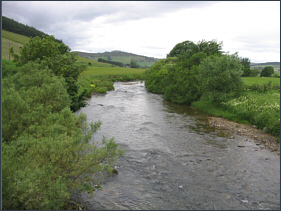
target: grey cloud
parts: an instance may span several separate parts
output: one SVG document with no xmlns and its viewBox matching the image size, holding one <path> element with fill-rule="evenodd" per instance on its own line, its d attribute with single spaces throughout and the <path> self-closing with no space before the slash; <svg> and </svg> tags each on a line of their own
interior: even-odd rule
<svg viewBox="0 0 281 211">
<path fill-rule="evenodd" d="M 4 15 L 10 18 L 13 18 L 17 21 L 24 21 L 24 23 L 36 27 L 42 27 L 43 26 L 48 27 L 57 22 L 62 22 L 76 20 L 88 22 L 102 16 L 107 17 L 107 16 L 114 17 L 107 20 L 110 21 L 117 22 L 122 21 L 135 20 L 150 17 L 155 17 L 168 12 L 173 12 L 185 8 L 189 8 L 209 6 L 215 2 L 187 1 L 158 1 L 154 2 L 146 1 L 138 1 L 134 2 L 130 1 L 120 1 L 122 2 L 114 1 L 63 1 L 22 1 L 19 2 L 15 1 L 5 1 L 1 3 L 3 7 L 2 11 Z"/>
</svg>

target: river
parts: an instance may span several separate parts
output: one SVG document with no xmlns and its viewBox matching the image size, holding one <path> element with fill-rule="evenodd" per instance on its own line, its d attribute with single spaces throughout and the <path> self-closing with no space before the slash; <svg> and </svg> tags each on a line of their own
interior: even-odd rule
<svg viewBox="0 0 281 211">
<path fill-rule="evenodd" d="M 147 92 L 143 82 L 132 82 L 126 83 L 118 82 L 114 84 L 115 90 L 103 95 L 93 95 L 86 106 L 78 112 L 86 113 L 89 122 L 101 120 L 102 124 L 101 128 L 94 137 L 98 141 L 104 137 L 109 138 L 114 137 L 115 141 L 125 150 L 126 155 L 118 160 L 118 165 L 114 168 L 118 169 L 119 174 L 110 178 L 103 185 L 103 190 L 95 191 L 92 196 L 86 193 L 81 193 L 80 197 L 87 209 L 112 210 L 193 210 L 197 209 L 204 210 L 256 210 L 261 209 L 280 210 L 280 157 L 267 150 L 263 150 L 250 139 L 236 135 L 234 139 L 225 131 L 210 127 L 207 120 L 208 116 L 190 106 L 178 105 L 165 101 L 162 96 Z"/>
</svg>

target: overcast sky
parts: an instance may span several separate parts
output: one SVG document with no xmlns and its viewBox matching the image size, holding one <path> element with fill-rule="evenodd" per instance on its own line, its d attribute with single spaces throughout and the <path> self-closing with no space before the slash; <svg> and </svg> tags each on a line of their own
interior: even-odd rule
<svg viewBox="0 0 281 211">
<path fill-rule="evenodd" d="M 54 35 L 56 39 L 61 39 L 73 50 L 88 52 L 101 52 L 119 50 L 157 58 L 164 58 L 176 44 L 188 40 L 196 43 L 201 40 L 209 41 L 214 39 L 223 43 L 223 50 L 231 54 L 237 52 L 240 57 L 247 57 L 253 62 L 280 61 L 280 1 L 274 1 L 169 1 L 65 1 L 2 1 L 2 15 L 33 27 L 50 35 Z"/>
</svg>

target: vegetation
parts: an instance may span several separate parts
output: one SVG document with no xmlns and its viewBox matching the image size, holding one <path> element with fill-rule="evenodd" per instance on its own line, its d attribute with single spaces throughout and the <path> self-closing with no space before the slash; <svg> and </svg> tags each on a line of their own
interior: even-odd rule
<svg viewBox="0 0 281 211">
<path fill-rule="evenodd" d="M 106 60 L 112 60 L 110 61 L 120 62 L 124 64 L 125 65 L 129 65 L 131 61 L 132 60 L 136 61 L 138 65 L 139 65 L 144 68 L 147 67 L 151 67 L 156 61 L 160 60 L 155 58 L 143 56 L 131 53 L 129 53 L 121 51 L 110 51 L 112 52 L 96 53 L 91 53 L 77 52 L 78 56 L 89 59 L 93 61 L 98 61 L 99 58 Z"/>
<path fill-rule="evenodd" d="M 92 93 L 106 93 L 106 92 L 114 89 L 113 84 L 113 82 L 120 81 L 125 81 L 144 80 L 144 69 L 126 68 L 107 66 L 105 66 L 101 67 L 100 63 L 93 63 L 92 66 L 88 66 L 86 70 L 87 71 L 82 72 L 78 80 L 79 87 L 79 94 L 80 92 L 81 94 L 82 90 L 87 90 L 86 93 L 86 97 L 90 97 Z"/>
<path fill-rule="evenodd" d="M 178 44 L 171 50 L 166 59 L 161 60 L 157 62 L 145 73 L 146 79 L 145 83 L 148 91 L 164 95 L 165 99 L 178 103 L 191 104 L 195 107 L 209 114 L 248 124 L 253 124 L 264 131 L 276 136 L 280 136 L 280 80 L 277 78 L 269 77 L 265 78 L 257 77 L 260 73 L 260 70 L 254 69 L 250 69 L 250 60 L 247 58 L 240 59 L 237 54 L 230 55 L 224 54 L 221 50 L 221 44 L 213 40 L 208 42 L 203 40 L 196 44 L 190 41 L 186 41 Z M 270 76 L 274 67 L 268 67 L 264 70 L 270 69 Z M 254 77 L 245 77 L 247 76 L 256 76 Z"/>
<path fill-rule="evenodd" d="M 263 77 L 244 77 L 243 79 L 248 87 L 249 86 L 250 86 L 254 84 L 262 85 L 266 83 L 272 82 L 272 84 L 276 84 L 280 86 L 280 80 L 279 78 L 265 77 L 267 78 Z"/>
<path fill-rule="evenodd" d="M 190 104 L 194 101 L 199 100 L 202 95 L 202 90 L 200 86 L 201 81 L 199 79 L 199 66 L 201 62 L 205 59 L 209 57 L 220 57 L 222 53 L 221 48 L 222 44 L 215 41 L 206 41 L 202 40 L 196 44 L 190 41 L 186 41 L 178 44 L 174 47 L 168 55 L 166 60 L 157 62 L 151 69 L 146 72 L 146 86 L 149 91 L 155 91 L 164 94 L 165 99 L 178 103 L 183 104 Z M 170 58 L 177 58 L 173 60 Z"/>
<path fill-rule="evenodd" d="M 199 81 L 200 81 L 199 85 L 201 89 L 202 95 L 202 99 L 207 99 L 212 101 L 215 103 L 220 103 L 225 101 L 228 99 L 235 97 L 240 96 L 243 90 L 244 82 L 241 78 L 242 73 L 242 65 L 240 64 L 238 56 L 234 54 L 230 56 L 228 55 L 209 57 L 203 60 L 199 67 Z"/>
<path fill-rule="evenodd" d="M 257 126 L 257 128 L 262 129 L 266 132 L 276 136 L 280 136 L 280 86 L 278 91 L 273 91 L 269 90 L 262 93 L 260 92 L 246 92 L 243 97 L 235 98 L 224 103 L 222 103 L 223 108 L 239 117 L 248 121 L 252 124 Z"/>
<path fill-rule="evenodd" d="M 122 62 L 118 62 L 107 60 L 100 58 L 99 57 L 98 62 L 106 63 L 114 65 L 121 67 L 123 67 L 123 63 Z"/>
<path fill-rule="evenodd" d="M 70 107 L 72 111 L 77 111 L 81 107 L 85 106 L 85 91 L 78 96 L 78 86 L 77 81 L 80 73 L 85 70 L 86 66 L 80 64 L 76 62 L 77 60 L 76 55 L 70 52 L 70 48 L 64 44 L 55 42 L 53 35 L 42 39 L 39 37 L 31 38 L 28 43 L 23 46 L 20 51 L 20 55 L 13 53 L 13 48 L 11 48 L 11 52 L 14 58 L 15 64 L 20 67 L 26 64 L 31 61 L 33 61 L 41 64 L 45 64 L 48 68 L 52 70 L 55 75 L 59 76 L 63 76 L 67 84 L 67 91 L 71 98 L 71 103 Z"/>
<path fill-rule="evenodd" d="M 261 71 L 260 76 L 261 77 L 271 77 L 271 76 L 274 72 L 274 68 L 271 66 L 267 66 Z"/>
<path fill-rule="evenodd" d="M 22 45 L 28 42 L 30 38 L 26 37 L 27 36 L 19 35 L 11 32 L 5 31 L 7 30 L 2 30 L 2 59 L 13 59 L 13 57 L 10 53 L 10 48 L 13 47 L 15 53 L 18 54 L 20 53 L 20 47 L 24 46 Z"/>
<path fill-rule="evenodd" d="M 75 97 L 83 96 L 86 91 L 78 88 L 80 84 L 78 77 L 84 68 L 76 60 L 75 55 L 68 52 L 69 48 L 63 44 L 56 43 L 52 37 L 32 38 L 21 50 L 21 55 L 14 55 L 15 61 L 3 60 L 2 74 L 3 78 L 2 103 L 2 163 L 3 173 L 2 177 L 3 209 L 25 209 L 29 210 L 36 209 L 47 210 L 67 208 L 71 193 L 78 191 L 84 191 L 93 192 L 101 182 L 96 175 L 104 172 L 112 173 L 112 167 L 123 153 L 113 139 L 104 139 L 99 142 L 93 140 L 91 136 L 100 128 L 101 122 L 87 124 L 85 114 L 77 115 L 71 112 L 78 109 L 72 106 L 74 102 L 82 102 L 81 98 L 75 101 Z"/>
</svg>

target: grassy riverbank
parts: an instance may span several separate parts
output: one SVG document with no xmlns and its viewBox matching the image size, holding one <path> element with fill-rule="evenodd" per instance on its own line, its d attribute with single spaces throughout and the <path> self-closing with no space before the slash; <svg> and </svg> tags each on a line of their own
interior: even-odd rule
<svg viewBox="0 0 281 211">
<path fill-rule="evenodd" d="M 102 63 L 87 59 L 79 57 L 78 61 L 82 63 L 90 64 L 85 71 L 80 74 L 78 82 L 80 87 L 79 90 L 80 93 L 86 90 L 88 98 L 94 93 L 106 93 L 106 92 L 114 89 L 113 83 L 117 81 L 125 81 L 144 80 L 144 75 L 145 69 L 129 68 L 125 68 L 114 66 L 110 64 Z"/>
<path fill-rule="evenodd" d="M 267 133 L 275 136 L 280 137 L 280 80 L 277 78 L 259 78 L 245 78 L 247 88 L 243 95 L 237 98 L 234 98 L 226 102 L 218 104 L 214 104 L 213 102 L 200 100 L 192 103 L 192 106 L 208 114 L 213 116 L 220 117 L 233 121 L 246 124 L 253 125 Z M 270 82 L 271 80 L 272 84 L 269 86 Z M 264 87 L 268 87 L 267 89 Z M 254 83 L 252 82 L 257 81 Z"/>
</svg>

